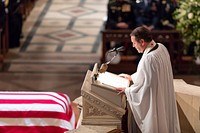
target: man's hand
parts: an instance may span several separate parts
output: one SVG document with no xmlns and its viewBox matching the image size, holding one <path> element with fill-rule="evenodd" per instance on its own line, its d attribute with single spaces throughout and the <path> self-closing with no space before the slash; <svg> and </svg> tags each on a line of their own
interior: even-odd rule
<svg viewBox="0 0 200 133">
<path fill-rule="evenodd" d="M 130 81 L 132 81 L 132 79 L 130 75 L 122 73 L 122 74 L 117 75 L 119 76 L 129 80 Z"/>
<path fill-rule="evenodd" d="M 115 89 L 118 93 L 118 95 L 124 93 L 126 88 L 115 88 Z"/>
</svg>

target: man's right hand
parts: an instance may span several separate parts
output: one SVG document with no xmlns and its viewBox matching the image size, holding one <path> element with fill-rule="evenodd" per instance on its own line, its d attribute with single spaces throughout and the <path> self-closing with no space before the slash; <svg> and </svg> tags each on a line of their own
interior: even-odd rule
<svg viewBox="0 0 200 133">
<path fill-rule="evenodd" d="M 132 81 L 132 79 L 130 75 L 122 73 L 122 74 L 117 75 L 119 76 L 129 80 L 130 81 Z"/>
</svg>

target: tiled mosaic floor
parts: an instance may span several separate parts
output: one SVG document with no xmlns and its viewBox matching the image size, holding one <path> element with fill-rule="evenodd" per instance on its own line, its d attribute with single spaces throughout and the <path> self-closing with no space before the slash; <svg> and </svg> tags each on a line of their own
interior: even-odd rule
<svg viewBox="0 0 200 133">
<path fill-rule="evenodd" d="M 86 71 L 92 67 L 94 63 L 100 61 L 101 37 L 100 31 L 103 24 L 103 19 L 106 14 L 106 8 L 107 0 L 39 0 L 29 16 L 24 23 L 23 30 L 24 37 L 21 41 L 21 48 L 10 49 L 7 57 L 5 61 L 4 70 L 0 74 L 0 90 L 29 91 L 54 91 L 68 94 L 72 100 L 80 96 L 80 90 Z"/>
</svg>

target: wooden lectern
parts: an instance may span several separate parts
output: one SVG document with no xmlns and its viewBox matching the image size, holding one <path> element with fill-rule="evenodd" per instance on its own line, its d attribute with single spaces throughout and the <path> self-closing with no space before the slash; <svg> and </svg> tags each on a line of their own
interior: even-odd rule
<svg viewBox="0 0 200 133">
<path fill-rule="evenodd" d="M 117 127 L 121 127 L 121 121 L 122 117 L 125 113 L 125 105 L 123 101 L 127 101 L 125 99 L 125 95 L 117 95 L 117 92 L 113 89 L 116 87 L 120 85 L 125 85 L 125 86 L 129 84 L 128 80 L 126 81 L 125 79 L 118 76 L 114 74 L 107 72 L 103 73 L 99 73 L 99 68 L 98 70 L 97 64 L 95 64 L 93 70 L 93 71 L 88 70 L 86 75 L 82 86 L 81 91 L 83 106 L 83 112 L 82 125 L 116 125 Z"/>
</svg>

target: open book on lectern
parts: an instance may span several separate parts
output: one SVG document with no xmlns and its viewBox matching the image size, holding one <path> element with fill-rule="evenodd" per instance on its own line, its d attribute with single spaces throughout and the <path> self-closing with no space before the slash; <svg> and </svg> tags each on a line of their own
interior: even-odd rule
<svg viewBox="0 0 200 133">
<path fill-rule="evenodd" d="M 91 92 L 101 97 L 102 100 L 106 100 L 120 107 L 124 107 L 123 103 L 122 102 L 122 96 L 120 95 L 118 95 L 118 93 L 115 89 L 115 88 L 120 87 L 128 87 L 130 85 L 130 81 L 127 79 L 120 77 L 116 74 L 110 73 L 112 72 L 107 72 L 105 68 L 102 72 L 101 69 L 102 68 L 101 66 L 99 70 L 98 67 L 97 62 L 94 66 L 93 70 L 91 74 L 92 81 L 91 86 Z M 107 66 L 106 67 L 107 69 Z"/>
<path fill-rule="evenodd" d="M 93 79 L 93 83 L 96 84 L 101 85 L 105 87 L 107 87 L 111 89 L 117 88 L 120 87 L 129 87 L 130 83 L 131 82 L 127 79 L 121 77 L 116 74 L 109 72 L 105 71 L 105 72 L 100 73 L 98 68 L 97 63 L 96 63 L 93 68 L 92 75 L 93 77 L 94 75 Z"/>
</svg>

